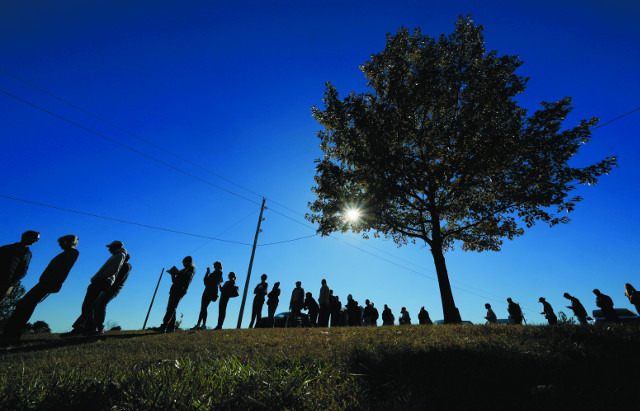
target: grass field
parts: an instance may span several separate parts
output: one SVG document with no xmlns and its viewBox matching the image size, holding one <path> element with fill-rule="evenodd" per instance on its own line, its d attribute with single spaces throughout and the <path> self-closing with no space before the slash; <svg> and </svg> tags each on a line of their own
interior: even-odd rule
<svg viewBox="0 0 640 411">
<path fill-rule="evenodd" d="M 440 410 L 463 409 L 557 409 L 570 410 L 639 409 L 640 332 L 637 328 L 613 327 L 448 325 L 444 326 L 410 326 L 313 329 L 271 329 L 204 331 L 181 331 L 165 335 L 139 331 L 108 332 L 105 337 L 60 339 L 57 334 L 29 336 L 18 342 L 0 344 L 0 409 L 124 409 L 139 410 L 162 409 L 429 409 Z"/>
</svg>

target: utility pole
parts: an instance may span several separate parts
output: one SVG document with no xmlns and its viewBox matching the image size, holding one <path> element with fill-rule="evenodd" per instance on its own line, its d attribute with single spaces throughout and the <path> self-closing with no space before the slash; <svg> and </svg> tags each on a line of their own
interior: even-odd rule
<svg viewBox="0 0 640 411">
<path fill-rule="evenodd" d="M 149 309 L 144 322 L 142 330 L 145 330 L 148 318 L 158 289 L 160 282 L 164 272 L 164 268 L 163 268 L 160 275 L 158 282 L 151 301 Z"/>
<path fill-rule="evenodd" d="M 237 328 L 240 329 L 241 327 L 242 319 L 248 290 L 254 257 L 257 244 L 258 236 L 261 231 L 260 227 L 263 220 L 262 216 L 266 199 L 263 198 L 255 236 L 252 251 L 246 280 L 244 289 L 243 296 L 238 319 Z"/>
</svg>

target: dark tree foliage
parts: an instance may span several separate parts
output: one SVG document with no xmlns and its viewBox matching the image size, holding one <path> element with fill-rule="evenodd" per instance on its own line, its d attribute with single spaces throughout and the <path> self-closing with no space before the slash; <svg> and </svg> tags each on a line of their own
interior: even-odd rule
<svg viewBox="0 0 640 411">
<path fill-rule="evenodd" d="M 49 325 L 44 321 L 35 321 L 31 327 L 31 331 L 34 333 L 51 333 L 51 330 Z"/>
<path fill-rule="evenodd" d="M 13 289 L 9 296 L 0 303 L 0 324 L 4 324 L 9 318 L 13 312 L 18 301 L 23 297 L 26 292 L 25 288 L 19 283 Z"/>
<path fill-rule="evenodd" d="M 430 247 L 435 263 L 443 305 L 445 322 L 459 322 L 460 317 L 453 300 L 443 253 L 459 243 L 464 251 L 500 251 L 504 238 L 513 239 L 538 222 L 554 225 L 570 221 L 567 215 L 582 198 L 568 195 L 580 184 L 593 184 L 616 164 L 616 157 L 610 157 L 586 167 L 571 167 L 568 162 L 591 137 L 590 129 L 598 119 L 582 120 L 575 127 L 563 128 L 561 124 L 572 109 L 570 97 L 554 102 L 542 102 L 540 109 L 530 115 L 514 99 L 524 90 L 528 79 L 515 74 L 522 62 L 515 56 L 501 56 L 485 49 L 482 26 L 474 25 L 471 18 L 459 16 L 452 34 L 434 39 L 403 27 L 394 35 L 387 35 L 386 48 L 360 67 L 372 91 L 360 94 L 351 93 L 342 100 L 333 85 L 327 82 L 323 110 L 313 106 L 313 116 L 325 128 L 318 133 L 325 156 L 317 161 L 314 192 L 318 199 L 309 205 L 312 211 L 306 218 L 319 224 L 318 232 L 324 235 L 337 231 L 371 232 L 393 238 L 398 245 L 421 239 Z M 357 223 L 344 218 L 344 208 L 355 205 L 362 209 L 364 215 Z"/>
</svg>

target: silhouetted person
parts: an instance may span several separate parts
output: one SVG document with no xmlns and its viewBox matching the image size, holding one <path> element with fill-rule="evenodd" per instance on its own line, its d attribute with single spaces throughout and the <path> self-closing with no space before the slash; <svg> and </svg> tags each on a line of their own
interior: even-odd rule
<svg viewBox="0 0 640 411">
<path fill-rule="evenodd" d="M 377 320 L 377 310 L 374 309 L 373 303 L 371 303 L 369 299 L 366 299 L 363 314 L 364 325 L 366 326 L 370 326 L 375 325 L 375 321 Z"/>
<path fill-rule="evenodd" d="M 523 321 L 523 316 L 522 311 L 519 304 L 518 303 L 514 303 L 511 298 L 507 298 L 508 306 L 508 313 L 509 313 L 512 324 L 519 325 L 521 325 Z"/>
<path fill-rule="evenodd" d="M 220 330 L 222 327 L 226 316 L 226 312 L 228 301 L 231 298 L 238 297 L 238 289 L 235 285 L 236 276 L 234 271 L 228 274 L 228 279 L 220 289 L 219 314 L 218 323 L 214 330 Z"/>
<path fill-rule="evenodd" d="M 395 318 L 391 311 L 391 309 L 385 303 L 384 308 L 382 314 L 383 326 L 395 325 L 394 324 L 394 322 Z"/>
<path fill-rule="evenodd" d="M 312 296 L 312 292 L 307 292 L 305 295 L 305 299 L 303 308 L 308 310 L 310 322 L 312 326 L 317 326 L 317 319 L 319 312 L 319 305 Z"/>
<path fill-rule="evenodd" d="M 614 309 L 614 305 L 612 299 L 607 295 L 601 293 L 598 289 L 594 289 L 593 292 L 596 296 L 596 306 L 600 308 L 607 322 L 618 322 L 620 321 L 618 316 Z"/>
<path fill-rule="evenodd" d="M 557 316 L 556 316 L 552 307 L 546 300 L 544 297 L 540 297 L 539 302 L 543 304 L 543 312 L 540 314 L 543 314 L 547 320 L 549 324 L 549 325 L 553 325 L 557 324 Z"/>
<path fill-rule="evenodd" d="M 401 315 L 399 319 L 399 324 L 402 325 L 410 325 L 411 323 L 411 319 L 409 314 L 405 307 L 402 307 L 401 310 Z"/>
<path fill-rule="evenodd" d="M 86 329 L 87 323 L 92 317 L 94 308 L 99 299 L 112 285 L 125 259 L 127 252 L 123 247 L 123 242 L 115 240 L 106 246 L 112 255 L 91 279 L 84 299 L 82 305 L 82 313 L 74 323 L 72 331 L 67 335 L 77 334 L 87 332 L 92 332 L 95 330 Z"/>
<path fill-rule="evenodd" d="M 160 330 L 162 332 L 171 332 L 175 331 L 176 311 L 179 303 L 186 293 L 195 273 L 196 269 L 191 256 L 186 256 L 182 261 L 184 269 L 179 270 L 175 265 L 166 271 L 171 275 L 172 285 L 170 289 L 170 293 L 166 311 Z"/>
<path fill-rule="evenodd" d="M 625 287 L 625 295 L 628 299 L 631 304 L 635 307 L 638 314 L 639 316 L 640 314 L 640 295 L 632 285 L 626 282 Z"/>
<path fill-rule="evenodd" d="M 279 287 L 280 283 L 276 282 L 273 287 L 273 289 L 269 292 L 267 296 L 268 316 L 268 326 L 273 328 L 274 322 L 274 317 L 277 307 L 279 303 L 279 296 L 281 291 Z"/>
<path fill-rule="evenodd" d="M 333 296 L 333 290 L 330 290 L 331 318 L 331 327 L 338 327 L 343 325 L 341 317 L 341 313 L 342 305 L 340 301 L 338 296 Z"/>
<path fill-rule="evenodd" d="M 321 287 L 318 300 L 319 306 L 319 310 L 318 327 L 328 327 L 329 323 L 330 311 L 330 297 L 329 288 L 327 284 L 326 279 L 322 279 L 321 283 Z"/>
<path fill-rule="evenodd" d="M 571 305 L 566 307 L 573 311 L 578 320 L 581 325 L 588 325 L 588 315 L 586 310 L 578 299 L 565 292 L 563 296 L 571 301 Z"/>
<path fill-rule="evenodd" d="M 373 326 L 377 326 L 377 321 L 379 317 L 379 313 L 373 302 L 371 302 L 372 314 L 372 321 L 371 325 Z"/>
<path fill-rule="evenodd" d="M 288 326 L 292 326 L 291 325 L 292 320 L 294 327 L 297 323 L 297 320 L 300 315 L 300 312 L 304 304 L 304 298 L 305 294 L 304 290 L 301 286 L 301 282 L 297 280 L 296 286 L 292 292 L 289 306 L 290 312 L 288 319 Z"/>
<path fill-rule="evenodd" d="M 252 328 L 254 321 L 257 323 L 261 317 L 262 308 L 264 304 L 266 296 L 268 292 L 267 274 L 262 274 L 261 278 L 261 282 L 255 287 L 254 292 L 255 296 L 253 301 L 252 310 L 251 320 L 248 328 Z"/>
<path fill-rule="evenodd" d="M 487 313 L 485 317 L 488 323 L 492 324 L 496 324 L 497 322 L 497 317 L 493 310 L 492 309 L 490 304 L 486 302 L 485 307 L 487 309 Z"/>
<path fill-rule="evenodd" d="M 23 232 L 20 242 L 0 247 L 0 302 L 4 300 L 12 291 L 13 289 L 27 273 L 32 254 L 28 246 L 33 244 L 38 241 L 40 237 L 40 233 L 35 231 L 30 231 Z"/>
<path fill-rule="evenodd" d="M 430 325 L 433 323 L 432 322 L 429 315 L 424 306 L 422 306 L 420 311 L 418 315 L 419 324 L 424 325 Z"/>
<path fill-rule="evenodd" d="M 201 302 L 201 308 L 197 324 L 191 329 L 193 330 L 206 329 L 207 314 L 208 306 L 211 302 L 217 301 L 220 284 L 223 282 L 222 262 L 216 261 L 213 264 L 214 270 L 213 274 L 208 267 L 204 277 L 204 282 L 205 288 L 202 295 Z"/>
<path fill-rule="evenodd" d="M 89 332 L 93 331 L 99 334 L 104 333 L 104 322 L 106 315 L 106 305 L 117 296 L 123 287 L 131 271 L 132 267 L 128 261 L 130 260 L 130 254 L 127 254 L 123 263 L 115 278 L 114 282 L 98 299 L 94 307 L 93 316 L 89 319 L 87 328 Z"/>
<path fill-rule="evenodd" d="M 49 294 L 59 292 L 71 269 L 77 260 L 79 253 L 75 248 L 78 242 L 78 238 L 74 235 L 67 235 L 58 239 L 58 243 L 63 252 L 53 258 L 43 272 L 37 284 L 30 290 L 23 297 L 17 304 L 15 309 L 5 326 L 3 336 L 9 338 L 19 338 L 24 327 L 32 315 L 37 305 L 45 299 Z"/>
<path fill-rule="evenodd" d="M 347 311 L 348 321 L 348 326 L 360 326 L 362 319 L 361 312 L 357 301 L 353 299 L 352 295 L 350 293 L 347 298 L 347 302 L 345 306 Z"/>
</svg>

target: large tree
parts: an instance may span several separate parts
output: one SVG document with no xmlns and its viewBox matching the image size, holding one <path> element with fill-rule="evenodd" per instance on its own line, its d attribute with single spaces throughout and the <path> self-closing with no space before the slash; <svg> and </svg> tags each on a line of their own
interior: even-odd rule
<svg viewBox="0 0 640 411">
<path fill-rule="evenodd" d="M 614 156 L 583 167 L 571 167 L 568 162 L 591 137 L 590 129 L 598 119 L 584 120 L 566 129 L 561 124 L 573 107 L 568 97 L 556 102 L 542 102 L 540 109 L 530 115 L 514 99 L 524 90 L 528 79 L 515 74 L 522 62 L 516 57 L 485 50 L 482 26 L 474 25 L 471 18 L 460 16 L 452 34 L 433 39 L 417 30 L 400 29 L 396 35 L 387 35 L 386 48 L 360 67 L 371 91 L 359 94 L 353 92 L 341 100 L 335 87 L 327 82 L 323 110 L 313 106 L 313 116 L 325 128 L 318 133 L 325 156 L 317 160 L 315 193 L 318 199 L 310 204 L 309 220 L 319 224 L 318 232 L 324 235 L 347 230 L 391 237 L 400 245 L 419 240 L 430 246 L 437 273 L 445 323 L 460 322 L 460 316 L 453 299 L 444 255 L 457 241 L 463 250 L 500 251 L 504 238 L 513 239 L 538 222 L 554 225 L 570 221 L 566 214 L 582 198 L 568 195 L 580 184 L 595 184 L 598 178 L 617 164 Z M 345 218 L 345 208 L 360 207 L 362 214 L 359 220 Z"/>
</svg>

